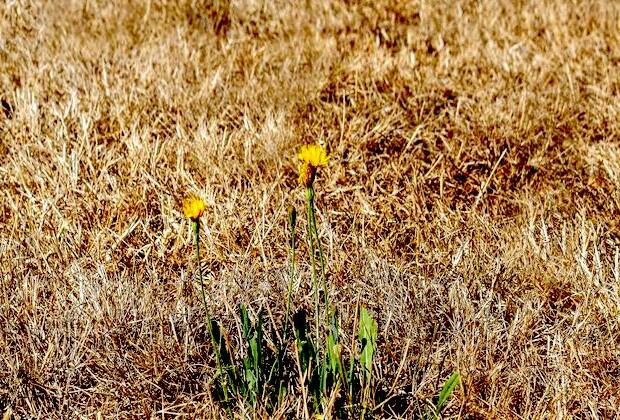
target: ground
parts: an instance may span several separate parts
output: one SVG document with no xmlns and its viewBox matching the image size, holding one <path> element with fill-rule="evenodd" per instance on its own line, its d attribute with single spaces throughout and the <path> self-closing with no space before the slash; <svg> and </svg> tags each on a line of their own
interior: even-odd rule
<svg viewBox="0 0 620 420">
<path fill-rule="evenodd" d="M 287 273 L 286 207 L 303 210 L 303 192 L 297 185 L 296 150 L 305 143 L 320 143 L 331 153 L 330 164 L 316 178 L 319 227 L 326 249 L 329 286 L 344 326 L 351 325 L 359 305 L 368 307 L 379 323 L 379 359 L 376 363 L 376 417 L 411 418 L 454 370 L 462 379 L 444 414 L 449 418 L 614 418 L 620 416 L 620 225 L 620 4 L 606 1 L 493 1 L 321 0 L 40 1 L 14 0 L 0 4 L 0 413 L 17 418 L 138 417 L 188 416 L 218 418 L 222 413 L 208 390 L 213 368 L 200 300 L 193 283 L 192 238 L 180 208 L 183 197 L 194 192 L 207 201 L 202 242 L 209 303 L 214 314 L 234 329 L 236 304 L 246 302 L 254 315 L 262 306 L 275 324 L 282 319 Z M 300 246 L 294 306 L 312 308 L 305 247 Z M 292 397 L 279 415 L 297 417 L 300 403 Z"/>
</svg>

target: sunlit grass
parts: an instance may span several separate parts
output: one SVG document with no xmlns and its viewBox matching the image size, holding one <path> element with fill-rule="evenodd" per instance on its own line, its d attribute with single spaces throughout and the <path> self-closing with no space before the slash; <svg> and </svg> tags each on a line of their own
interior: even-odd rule
<svg viewBox="0 0 620 420">
<path fill-rule="evenodd" d="M 561 0 L 420 2 L 404 0 L 348 1 L 146 1 L 19 1 L 0 2 L 0 414 L 17 418 L 305 418 L 320 415 L 410 419 L 436 416 L 438 405 L 444 418 L 618 418 L 620 399 L 617 385 L 620 335 L 620 183 L 618 67 L 620 2 L 566 2 Z M 188 193 L 197 193 L 205 205 L 184 216 L 182 201 Z M 306 185 L 311 179 L 314 220 L 309 221 Z M 306 165 L 298 158 L 320 147 Z"/>
</svg>

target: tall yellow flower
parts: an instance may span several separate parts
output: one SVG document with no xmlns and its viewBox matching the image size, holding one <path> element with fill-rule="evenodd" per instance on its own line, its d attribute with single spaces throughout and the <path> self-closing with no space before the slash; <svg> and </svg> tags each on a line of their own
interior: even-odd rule
<svg viewBox="0 0 620 420">
<path fill-rule="evenodd" d="M 311 187 L 314 181 L 317 169 L 320 167 L 326 167 L 330 158 L 327 154 L 324 148 L 319 145 L 311 144 L 311 145 L 303 145 L 298 153 L 298 159 L 300 160 L 299 175 L 298 180 L 300 185 L 307 187 Z"/>
<path fill-rule="evenodd" d="M 182 204 L 183 211 L 186 217 L 194 221 L 202 216 L 206 208 L 204 201 L 200 198 L 194 195 L 191 195 L 183 200 L 183 206 Z"/>
</svg>

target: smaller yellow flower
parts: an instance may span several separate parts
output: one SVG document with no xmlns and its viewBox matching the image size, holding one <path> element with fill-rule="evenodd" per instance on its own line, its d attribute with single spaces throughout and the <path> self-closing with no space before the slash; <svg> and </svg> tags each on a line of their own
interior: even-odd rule
<svg viewBox="0 0 620 420">
<path fill-rule="evenodd" d="M 183 211 L 186 217 L 191 219 L 196 220 L 202 216 L 206 208 L 204 201 L 200 198 L 194 195 L 191 195 L 183 200 L 183 206 L 182 204 Z"/>
<path fill-rule="evenodd" d="M 326 167 L 330 158 L 327 154 L 324 148 L 318 145 L 313 144 L 311 145 L 306 145 L 302 146 L 298 154 L 298 157 L 301 162 L 300 164 L 298 181 L 300 185 L 307 187 L 311 187 L 314 181 L 317 169 L 320 167 Z"/>
</svg>

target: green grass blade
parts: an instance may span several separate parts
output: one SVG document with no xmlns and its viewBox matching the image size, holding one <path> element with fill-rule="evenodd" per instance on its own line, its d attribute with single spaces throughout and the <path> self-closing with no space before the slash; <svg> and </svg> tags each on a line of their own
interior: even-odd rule
<svg viewBox="0 0 620 420">
<path fill-rule="evenodd" d="M 450 398 L 460 381 L 460 376 L 458 372 L 454 372 L 446 381 L 443 386 L 438 399 L 435 410 L 435 418 L 439 418 L 438 417 L 440 413 L 448 399 Z"/>
<path fill-rule="evenodd" d="M 358 337 L 362 344 L 362 348 L 360 354 L 360 362 L 362 369 L 364 378 L 366 382 L 369 382 L 372 374 L 372 369 L 373 359 L 376 349 L 376 345 L 378 333 L 378 326 L 376 321 L 371 317 L 366 308 L 362 307 L 360 311 L 360 321 Z"/>
</svg>

